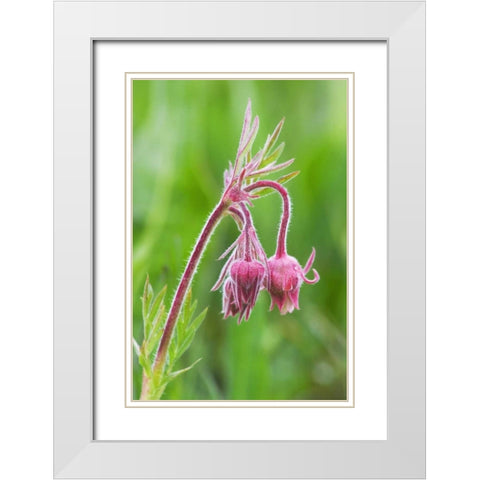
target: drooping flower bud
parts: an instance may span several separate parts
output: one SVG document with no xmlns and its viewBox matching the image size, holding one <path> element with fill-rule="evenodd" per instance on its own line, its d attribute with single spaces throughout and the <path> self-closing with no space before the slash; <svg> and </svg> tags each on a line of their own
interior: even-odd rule
<svg viewBox="0 0 480 480">
<path fill-rule="evenodd" d="M 247 321 L 256 302 L 260 290 L 264 287 L 267 268 L 267 260 L 266 255 L 257 237 L 250 213 L 245 205 L 241 204 L 240 210 L 234 207 L 230 210 L 241 229 L 240 235 L 230 247 L 219 258 L 224 258 L 230 253 L 229 257 L 222 269 L 219 278 L 211 290 L 216 290 L 223 284 L 222 312 L 225 318 L 239 314 L 238 323 L 240 324 L 243 319 Z"/>
<path fill-rule="evenodd" d="M 303 282 L 311 284 L 316 283 L 320 277 L 314 268 L 314 277 L 311 281 L 305 277 L 312 265 L 315 257 L 315 248 L 312 253 L 304 269 L 294 257 L 284 254 L 279 256 L 275 255 L 268 260 L 268 268 L 269 276 L 267 286 L 271 299 L 270 311 L 277 305 L 282 315 L 292 312 L 295 308 L 299 310 L 299 294 L 300 288 Z"/>
<path fill-rule="evenodd" d="M 238 323 L 241 323 L 243 318 L 247 321 L 254 306 L 263 283 L 265 275 L 265 268 L 263 264 L 255 260 L 250 261 L 246 260 L 238 260 L 233 262 L 230 268 L 230 278 L 233 283 L 233 289 L 237 307 L 240 313 Z"/>
</svg>

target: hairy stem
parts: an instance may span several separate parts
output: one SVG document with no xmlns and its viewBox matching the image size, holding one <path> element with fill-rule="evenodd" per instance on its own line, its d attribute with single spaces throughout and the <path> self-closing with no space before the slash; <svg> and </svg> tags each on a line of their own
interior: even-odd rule
<svg viewBox="0 0 480 480">
<path fill-rule="evenodd" d="M 252 257 L 251 256 L 251 247 L 250 236 L 252 228 L 252 223 L 250 213 L 245 205 L 242 203 L 240 206 L 242 210 L 245 220 L 245 236 L 246 234 L 245 241 L 245 261 L 251 261 Z"/>
<path fill-rule="evenodd" d="M 268 180 L 260 180 L 246 187 L 245 191 L 249 192 L 258 188 L 263 188 L 268 187 L 277 190 L 282 197 L 283 201 L 283 210 L 281 222 L 278 233 L 277 242 L 276 259 L 286 254 L 286 241 L 288 226 L 290 218 L 290 199 L 287 190 L 282 185 L 277 182 Z"/>
<path fill-rule="evenodd" d="M 228 203 L 223 200 L 214 208 L 203 228 L 191 254 L 174 296 L 167 318 L 164 331 L 158 348 L 156 354 L 151 379 L 145 376 L 142 385 L 141 400 L 153 400 L 156 392 L 152 390 L 152 379 L 161 377 L 164 370 L 167 352 L 179 314 L 185 299 L 186 294 L 196 271 L 199 262 L 210 237 L 225 212 L 228 208 Z"/>
</svg>

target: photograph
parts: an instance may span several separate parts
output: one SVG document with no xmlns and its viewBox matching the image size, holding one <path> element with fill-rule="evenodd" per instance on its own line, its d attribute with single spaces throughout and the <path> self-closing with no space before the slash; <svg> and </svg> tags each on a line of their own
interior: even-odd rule
<svg viewBox="0 0 480 480">
<path fill-rule="evenodd" d="M 257 401 L 345 401 L 348 397 L 349 353 L 348 302 L 349 182 L 349 91 L 347 78 L 290 79 L 280 78 L 153 78 L 132 78 L 128 128 L 131 141 L 129 196 L 130 206 L 126 267 L 131 273 L 127 290 L 131 295 L 130 325 L 132 357 L 129 379 L 133 401 Z"/>
</svg>

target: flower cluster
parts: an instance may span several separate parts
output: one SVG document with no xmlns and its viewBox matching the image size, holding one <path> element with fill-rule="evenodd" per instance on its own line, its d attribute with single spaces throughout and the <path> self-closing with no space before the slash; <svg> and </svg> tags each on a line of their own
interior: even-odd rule
<svg viewBox="0 0 480 480">
<path fill-rule="evenodd" d="M 251 151 L 259 126 L 259 120 L 256 116 L 252 123 L 251 104 L 249 100 L 247 107 L 235 162 L 229 166 L 224 175 L 224 190 L 220 200 L 208 218 L 195 244 L 179 282 L 166 318 L 155 330 L 151 330 L 153 321 L 148 314 L 144 319 L 145 331 L 153 332 L 148 341 L 137 347 L 137 355 L 142 361 L 143 374 L 141 399 L 148 400 L 160 398 L 168 381 L 192 367 L 175 372 L 171 371 L 175 359 L 169 353 L 172 337 L 178 342 L 180 331 L 187 335 L 182 343 L 191 342 L 205 312 L 185 325 L 186 314 L 180 316 L 181 311 L 192 313 L 189 305 L 188 292 L 203 252 L 218 223 L 228 214 L 234 219 L 240 230 L 239 236 L 220 258 L 227 258 L 213 290 L 223 287 L 223 313 L 225 318 L 238 315 L 238 322 L 248 321 L 261 289 L 267 290 L 271 297 L 270 311 L 277 305 L 281 314 L 290 313 L 299 306 L 299 291 L 303 282 L 313 284 L 320 279 L 315 269 L 313 279 L 307 279 L 306 275 L 312 267 L 315 255 L 314 249 L 303 269 L 295 258 L 287 254 L 286 239 L 290 215 L 290 197 L 283 184 L 297 175 L 298 170 L 282 176 L 275 181 L 261 178 L 265 175 L 279 171 L 291 165 L 294 159 L 281 163 L 276 163 L 284 148 L 284 143 L 274 147 L 283 125 L 283 118 L 261 148 L 254 156 Z M 276 252 L 271 258 L 267 257 L 257 236 L 249 209 L 255 199 L 273 190 L 279 193 L 283 202 L 283 208 L 280 226 L 278 232 Z M 148 298 L 148 287 L 143 299 L 145 305 Z M 149 358 L 156 347 L 156 352 L 151 363 Z M 182 328 L 175 328 L 181 317 Z M 152 340 L 161 335 L 159 342 Z M 164 311 L 158 307 L 155 311 Z"/>
<path fill-rule="evenodd" d="M 315 256 L 315 248 L 303 269 L 293 256 L 288 255 L 286 247 L 286 239 L 290 217 L 290 200 L 288 192 L 282 184 L 297 175 L 298 171 L 283 176 L 276 180 L 262 180 L 263 176 L 283 169 L 291 165 L 294 159 L 281 163 L 276 163 L 284 148 L 284 143 L 274 148 L 284 122 L 283 118 L 270 136 L 269 135 L 263 148 L 252 156 L 251 149 L 259 127 L 258 115 L 252 122 L 251 104 L 249 100 L 247 107 L 235 162 L 224 172 L 224 190 L 222 198 L 223 204 L 228 206 L 228 212 L 236 222 L 240 231 L 238 238 L 222 255 L 220 259 L 228 257 L 212 290 L 223 289 L 223 305 L 222 312 L 225 318 L 238 315 L 238 324 L 243 320 L 247 321 L 256 302 L 259 292 L 263 289 L 267 290 L 271 298 L 270 311 L 277 305 L 282 315 L 299 308 L 299 291 L 303 282 L 314 284 L 320 279 L 317 271 L 313 269 L 314 279 L 307 279 L 306 275 L 311 269 Z M 253 205 L 252 201 L 274 189 L 281 195 L 283 202 L 282 216 L 277 238 L 276 254 L 268 258 L 257 236 L 249 208 Z"/>
</svg>

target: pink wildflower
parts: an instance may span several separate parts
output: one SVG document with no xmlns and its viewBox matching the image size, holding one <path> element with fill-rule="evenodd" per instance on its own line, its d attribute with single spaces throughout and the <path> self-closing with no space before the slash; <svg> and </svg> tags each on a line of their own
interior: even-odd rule
<svg viewBox="0 0 480 480">
<path fill-rule="evenodd" d="M 306 265 L 303 269 L 294 257 L 290 256 L 285 253 L 279 256 L 275 255 L 268 260 L 269 278 L 268 290 L 271 297 L 270 311 L 277 305 L 282 315 L 292 312 L 295 308 L 299 310 L 299 291 L 303 282 L 310 284 L 316 283 L 319 279 L 319 275 L 314 268 L 314 277 L 311 281 L 305 277 L 312 265 L 315 257 L 315 248 L 312 253 Z"/>
<path fill-rule="evenodd" d="M 260 290 L 265 288 L 270 293 L 271 299 L 270 311 L 277 305 L 282 315 L 299 308 L 299 291 L 303 282 L 314 284 L 320 279 L 318 273 L 314 270 L 314 278 L 310 280 L 305 277 L 312 266 L 315 256 L 315 249 L 303 269 L 295 258 L 288 255 L 286 249 L 286 241 L 290 215 L 290 198 L 288 192 L 280 181 L 262 180 L 263 176 L 283 169 L 291 165 L 294 159 L 281 163 L 276 162 L 283 150 L 284 144 L 273 148 L 283 126 L 284 118 L 279 122 L 272 134 L 268 136 L 263 148 L 253 155 L 250 149 L 259 129 L 259 120 L 257 116 L 252 120 L 251 102 L 249 100 L 245 113 L 244 122 L 235 161 L 230 164 L 224 174 L 224 192 L 221 201 L 228 205 L 228 211 L 239 227 L 240 233 L 236 241 L 221 255 L 220 260 L 229 255 L 212 290 L 216 290 L 223 285 L 223 313 L 225 318 L 239 314 L 239 324 L 243 319 L 248 320 Z M 268 260 L 256 234 L 248 207 L 253 205 L 253 201 L 266 189 L 274 189 L 281 195 L 283 202 L 283 211 L 277 239 L 277 249 L 275 255 Z M 288 179 L 295 177 L 298 171 L 289 174 Z"/>
<path fill-rule="evenodd" d="M 225 318 L 239 314 L 238 324 L 243 320 L 247 321 L 256 302 L 259 292 L 263 287 L 265 280 L 267 268 L 267 261 L 265 253 L 258 239 L 248 209 L 242 204 L 240 210 L 233 208 L 231 212 L 236 220 L 241 226 L 241 233 L 235 242 L 224 252 L 220 258 L 224 258 L 227 254 L 231 253 L 223 268 L 217 281 L 212 290 L 217 290 L 223 282 L 223 291 L 222 312 Z"/>
<path fill-rule="evenodd" d="M 238 323 L 240 323 L 244 317 L 247 322 L 251 311 L 256 302 L 259 292 L 264 280 L 266 270 L 263 264 L 255 260 L 250 261 L 246 260 L 239 260 L 232 263 L 230 270 L 230 278 L 233 282 L 235 301 L 240 313 Z"/>
</svg>

